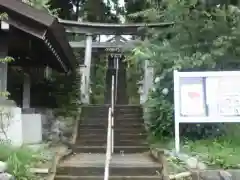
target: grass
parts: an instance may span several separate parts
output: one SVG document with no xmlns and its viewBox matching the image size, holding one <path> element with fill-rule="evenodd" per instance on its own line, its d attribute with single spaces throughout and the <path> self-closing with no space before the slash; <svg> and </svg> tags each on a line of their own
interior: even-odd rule
<svg viewBox="0 0 240 180">
<path fill-rule="evenodd" d="M 28 180 L 40 179 L 32 173 L 30 172 L 30 168 L 33 167 L 40 162 L 44 161 L 44 157 L 42 155 L 39 151 L 35 151 L 27 147 L 21 147 L 17 148 L 12 146 L 9 144 L 5 143 L 1 143 L 0 146 L 0 161 L 7 162 L 8 166 L 8 172 L 13 175 L 16 179 L 21 180 Z"/>
<path fill-rule="evenodd" d="M 240 125 L 238 124 L 226 124 L 226 135 L 223 136 L 218 138 L 193 141 L 189 141 L 185 140 L 186 141 L 182 142 L 181 149 L 184 152 L 191 155 L 196 156 L 203 162 L 209 166 L 211 168 L 218 168 L 235 169 L 240 168 L 240 158 L 239 154 L 240 150 L 240 140 L 239 142 L 240 134 Z M 166 141 L 155 141 L 154 146 L 162 148 L 173 149 L 174 147 L 174 142 L 173 140 L 170 140 Z"/>
<path fill-rule="evenodd" d="M 240 168 L 240 158 L 239 154 L 240 150 L 240 143 L 237 139 L 233 139 L 226 137 L 221 137 L 223 138 L 205 140 L 201 140 L 193 142 L 186 142 L 182 149 L 189 154 L 191 154 L 197 156 L 205 163 L 209 166 L 211 167 L 222 168 Z"/>
</svg>

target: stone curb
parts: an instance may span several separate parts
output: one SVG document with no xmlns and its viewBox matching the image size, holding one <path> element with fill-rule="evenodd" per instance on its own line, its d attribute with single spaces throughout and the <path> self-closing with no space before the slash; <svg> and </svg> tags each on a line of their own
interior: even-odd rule
<svg viewBox="0 0 240 180">
<path fill-rule="evenodd" d="M 60 148 L 56 154 L 56 155 L 52 164 L 52 167 L 50 169 L 50 173 L 48 177 L 47 176 L 46 180 L 54 180 L 54 179 L 56 175 L 57 170 L 57 166 L 61 160 L 63 156 L 67 153 L 67 148 L 65 147 L 61 147 L 63 148 Z M 79 117 L 77 117 L 75 123 L 72 135 L 70 142 L 73 144 L 75 144 L 78 132 L 79 121 Z M 82 112 L 78 113 L 81 114 L 81 113 Z"/>
<path fill-rule="evenodd" d="M 164 180 L 174 180 L 188 178 L 192 176 L 192 172 L 186 171 L 188 172 L 183 172 L 176 174 L 172 174 L 170 175 L 169 171 L 168 173 L 168 163 L 166 159 L 166 150 L 162 149 L 154 148 L 150 148 L 150 155 L 156 160 L 160 163 L 162 164 L 162 171 L 161 173 L 163 177 L 161 178 Z"/>
<path fill-rule="evenodd" d="M 162 154 L 179 159 L 185 166 L 186 169 L 191 171 L 196 170 L 206 170 L 207 168 L 207 166 L 203 163 L 201 162 L 196 158 L 183 153 L 181 153 L 177 154 L 172 152 L 168 150 L 156 148 L 151 148 L 150 152 L 155 158 L 159 158 Z"/>
<path fill-rule="evenodd" d="M 160 161 L 162 158 L 163 154 L 166 155 L 178 158 L 179 160 L 183 162 L 186 167 L 186 169 L 190 171 L 191 173 L 192 180 L 240 180 L 240 169 L 236 169 L 222 170 L 221 169 L 209 170 L 206 165 L 195 158 L 187 155 L 185 154 L 180 154 L 176 155 L 176 154 L 171 152 L 167 150 L 156 148 L 151 148 L 150 151 L 151 155 L 156 159 Z M 187 158 L 184 160 L 182 159 Z M 194 166 L 192 165 L 195 164 Z"/>
</svg>

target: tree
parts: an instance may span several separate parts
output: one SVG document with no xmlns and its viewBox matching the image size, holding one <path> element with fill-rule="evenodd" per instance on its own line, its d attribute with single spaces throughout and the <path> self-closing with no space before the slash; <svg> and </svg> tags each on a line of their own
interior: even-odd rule
<svg viewBox="0 0 240 180">
<path fill-rule="evenodd" d="M 43 10 L 50 14 L 55 15 L 56 15 L 57 11 L 57 9 L 50 10 L 50 4 L 49 6 L 50 0 L 24 0 L 25 3 L 30 5 L 31 6 L 32 6 L 37 9 Z"/>
<path fill-rule="evenodd" d="M 158 5 L 154 4 L 149 8 L 155 9 L 156 15 L 155 22 L 173 22 L 173 25 L 161 30 L 148 30 L 149 35 L 148 39 L 143 42 L 141 46 L 137 47 L 134 51 L 134 58 L 140 62 L 144 59 L 149 59 L 154 67 L 155 73 L 155 81 L 153 90 L 150 93 L 149 98 L 146 104 L 145 120 L 149 123 L 149 128 L 153 134 L 159 137 L 169 137 L 173 136 L 173 111 L 173 70 L 183 70 L 187 71 L 202 70 L 219 70 L 224 69 L 232 70 L 240 67 L 238 59 L 239 55 L 240 35 L 239 30 L 240 10 L 235 6 L 230 5 L 226 6 L 211 6 L 206 9 L 206 6 L 194 0 L 188 1 L 170 0 L 158 3 Z M 205 124 L 193 125 L 186 124 L 181 127 L 183 133 L 192 138 L 199 138 L 218 135 L 222 133 L 220 125 Z"/>
<path fill-rule="evenodd" d="M 142 22 L 146 20 L 149 16 L 149 14 L 146 14 L 146 9 L 150 8 L 150 3 L 146 0 L 125 0 L 124 3 L 125 1 L 126 16 L 127 20 L 131 22 Z M 143 11 L 145 11 L 145 13 L 140 16 L 140 15 L 135 16 L 135 15 L 132 14 L 138 13 Z"/>
<path fill-rule="evenodd" d="M 58 17 L 62 19 L 77 19 L 74 14 L 73 5 L 76 5 L 74 4 L 73 4 L 71 0 L 51 0 L 49 1 L 50 9 L 58 9 Z"/>
</svg>

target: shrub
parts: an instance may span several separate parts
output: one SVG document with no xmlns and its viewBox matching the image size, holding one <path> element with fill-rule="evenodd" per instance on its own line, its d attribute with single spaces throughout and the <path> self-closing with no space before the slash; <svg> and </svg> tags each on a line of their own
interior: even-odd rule
<svg viewBox="0 0 240 180">
<path fill-rule="evenodd" d="M 217 6 L 205 8 L 196 1 L 180 1 L 172 0 L 170 1 L 163 1 L 164 5 L 150 7 L 157 12 L 155 22 L 161 22 L 166 21 L 175 23 L 171 26 L 160 29 L 148 30 L 148 39 L 146 40 L 134 50 L 132 59 L 139 63 L 143 60 L 148 59 L 154 68 L 155 78 L 160 79 L 154 85 L 153 90 L 149 93 L 149 98 L 145 105 L 145 119 L 152 134 L 160 138 L 167 137 L 172 137 L 174 133 L 174 120 L 173 116 L 174 112 L 173 103 L 173 70 L 186 71 L 196 71 L 219 70 L 225 69 L 230 70 L 237 69 L 240 65 L 238 59 L 240 55 L 239 50 L 240 32 L 239 34 L 240 11 L 237 7 L 231 6 Z M 222 124 L 182 124 L 180 128 L 181 135 L 185 135 L 192 139 L 204 138 L 210 136 L 216 136 L 225 133 Z M 165 89 L 169 91 L 167 95 L 161 92 Z"/>
<path fill-rule="evenodd" d="M 0 161 L 7 162 L 8 166 L 8 173 L 12 174 L 16 179 L 20 180 L 24 180 L 29 179 L 33 180 L 37 178 L 34 174 L 30 172 L 30 167 L 35 167 L 33 166 L 43 160 L 41 156 L 39 154 L 41 153 L 32 150 L 32 149 L 25 147 L 14 147 L 11 145 L 7 143 L 1 143 L 0 146 Z"/>
</svg>

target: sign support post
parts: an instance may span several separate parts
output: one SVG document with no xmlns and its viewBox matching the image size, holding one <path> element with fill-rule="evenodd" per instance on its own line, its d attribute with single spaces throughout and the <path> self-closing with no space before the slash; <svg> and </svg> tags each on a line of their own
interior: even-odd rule
<svg viewBox="0 0 240 180">
<path fill-rule="evenodd" d="M 180 138 L 179 127 L 179 123 L 178 119 L 176 115 L 179 114 L 180 114 L 180 101 L 177 100 L 181 98 L 179 96 L 180 92 L 178 87 L 180 86 L 178 75 L 178 71 L 175 70 L 174 73 L 174 104 L 175 114 L 174 112 L 175 123 L 174 128 L 175 126 L 175 151 L 178 153 L 180 150 Z"/>
</svg>

